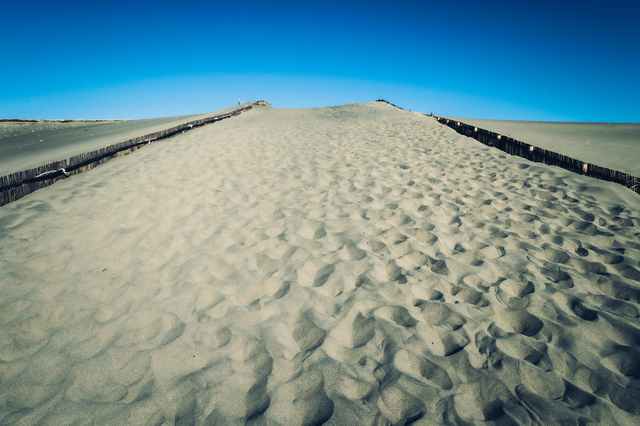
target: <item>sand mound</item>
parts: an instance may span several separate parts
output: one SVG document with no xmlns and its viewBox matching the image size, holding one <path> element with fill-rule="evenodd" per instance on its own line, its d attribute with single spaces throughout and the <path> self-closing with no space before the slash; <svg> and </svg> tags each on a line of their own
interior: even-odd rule
<svg viewBox="0 0 640 426">
<path fill-rule="evenodd" d="M 263 425 L 364 424 L 638 424 L 640 389 L 640 275 L 640 198 L 625 188 L 514 158 L 460 136 L 429 118 L 377 103 L 304 110 L 262 108 L 148 147 L 0 207 L 0 424 L 242 424 Z"/>
</svg>

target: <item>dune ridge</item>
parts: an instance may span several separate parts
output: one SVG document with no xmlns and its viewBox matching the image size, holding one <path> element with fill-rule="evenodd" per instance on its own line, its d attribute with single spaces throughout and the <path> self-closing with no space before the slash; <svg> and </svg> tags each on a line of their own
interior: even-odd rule
<svg viewBox="0 0 640 426">
<path fill-rule="evenodd" d="M 0 424 L 243 424 L 262 425 L 363 424 L 378 425 L 521 424 L 638 424 L 640 389 L 640 197 L 622 187 L 509 156 L 478 144 L 423 116 L 378 102 L 327 108 L 292 110 L 261 108 L 149 147 L 0 207 Z"/>
</svg>

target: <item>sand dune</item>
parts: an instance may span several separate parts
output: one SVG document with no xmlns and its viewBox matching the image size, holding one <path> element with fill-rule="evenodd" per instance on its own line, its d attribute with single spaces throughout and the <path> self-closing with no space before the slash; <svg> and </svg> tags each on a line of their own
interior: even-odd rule
<svg viewBox="0 0 640 426">
<path fill-rule="evenodd" d="M 0 424 L 241 424 L 264 425 L 359 424 L 472 425 L 633 424 L 639 424 L 640 372 L 640 197 L 625 188 L 509 156 L 464 137 L 426 117 L 376 102 L 327 108 L 290 110 L 256 107 L 242 115 L 155 144 L 34 193 L 0 209 Z"/>
</svg>

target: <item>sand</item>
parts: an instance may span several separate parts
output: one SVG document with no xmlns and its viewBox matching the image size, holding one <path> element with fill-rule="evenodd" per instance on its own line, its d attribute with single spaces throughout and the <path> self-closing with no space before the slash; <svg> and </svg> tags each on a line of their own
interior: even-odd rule
<svg viewBox="0 0 640 426">
<path fill-rule="evenodd" d="M 544 149 L 562 154 L 589 163 L 619 171 L 635 176 L 640 176 L 640 123 L 585 123 L 494 120 L 446 117 L 474 126 L 508 136 Z"/>
<path fill-rule="evenodd" d="M 0 424 L 122 424 L 383 425 L 466 425 L 638 424 L 640 391 L 640 197 L 623 187 L 510 156 L 465 137 L 427 117 L 377 102 L 326 108 L 291 110 L 256 107 L 242 115 L 162 141 L 36 192 L 0 209 Z"/>
</svg>

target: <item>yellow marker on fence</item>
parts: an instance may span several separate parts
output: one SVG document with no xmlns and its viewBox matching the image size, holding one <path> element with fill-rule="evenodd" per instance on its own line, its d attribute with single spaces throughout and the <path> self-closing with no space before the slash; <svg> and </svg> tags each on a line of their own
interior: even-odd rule
<svg viewBox="0 0 640 426">
<path fill-rule="evenodd" d="M 461 123 L 459 122 L 457 122 L 457 126 L 461 126 Z"/>
<path fill-rule="evenodd" d="M 478 130 L 478 129 L 476 126 L 474 129 L 474 132 L 477 132 Z"/>
<path fill-rule="evenodd" d="M 584 173 L 586 173 L 588 170 L 588 164 L 584 163 L 582 168 Z"/>
<path fill-rule="evenodd" d="M 499 140 L 501 140 L 501 135 L 498 135 L 497 138 Z"/>
<path fill-rule="evenodd" d="M 529 149 L 530 153 L 531 152 L 534 150 L 534 146 L 530 146 Z"/>
</svg>

